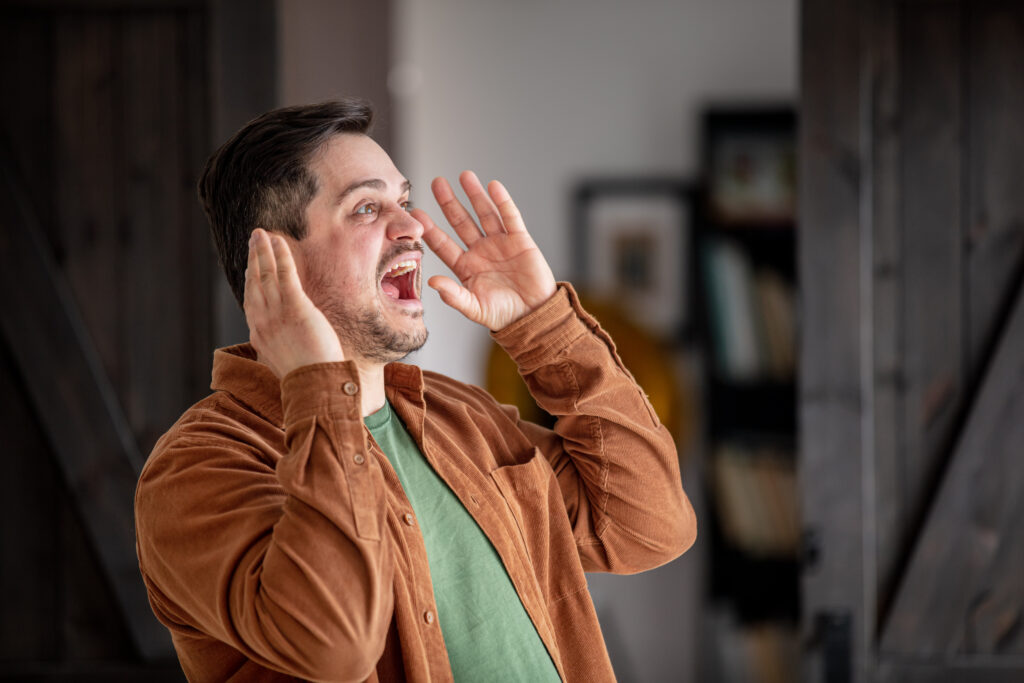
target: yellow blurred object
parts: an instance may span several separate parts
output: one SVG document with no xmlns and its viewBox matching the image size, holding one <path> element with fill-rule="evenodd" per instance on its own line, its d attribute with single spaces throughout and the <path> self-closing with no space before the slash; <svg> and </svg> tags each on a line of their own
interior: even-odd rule
<svg viewBox="0 0 1024 683">
<path fill-rule="evenodd" d="M 601 326 L 613 339 L 620 358 L 646 393 L 660 420 L 669 429 L 682 453 L 693 437 L 694 421 L 693 389 L 683 367 L 673 359 L 668 348 L 647 331 L 630 320 L 615 303 L 605 300 L 597 300 L 581 295 L 581 302 L 586 310 L 600 322 Z M 538 406 L 530 394 L 514 363 L 497 344 L 492 344 L 487 360 L 485 379 L 486 388 L 499 402 L 516 406 L 523 419 L 549 426 L 553 424 L 551 417 Z"/>
</svg>

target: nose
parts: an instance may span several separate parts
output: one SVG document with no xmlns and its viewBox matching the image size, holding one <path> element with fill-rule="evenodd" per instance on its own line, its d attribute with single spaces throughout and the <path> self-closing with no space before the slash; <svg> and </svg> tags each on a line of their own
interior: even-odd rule
<svg viewBox="0 0 1024 683">
<path fill-rule="evenodd" d="M 407 211 L 404 208 L 396 207 L 392 218 L 389 222 L 387 235 L 390 240 L 400 240 L 404 239 L 418 241 L 421 237 L 423 233 L 423 226 Z"/>
</svg>

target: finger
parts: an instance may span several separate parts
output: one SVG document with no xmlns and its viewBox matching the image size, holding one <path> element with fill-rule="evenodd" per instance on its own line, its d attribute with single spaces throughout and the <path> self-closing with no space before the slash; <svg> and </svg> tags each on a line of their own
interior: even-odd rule
<svg viewBox="0 0 1024 683">
<path fill-rule="evenodd" d="M 483 232 L 488 235 L 501 234 L 506 232 L 494 203 L 485 191 L 479 179 L 475 173 L 467 170 L 460 175 L 460 182 L 478 217 Z"/>
<path fill-rule="evenodd" d="M 445 265 L 454 270 L 455 265 L 465 251 L 458 244 L 434 223 L 422 209 L 413 209 L 412 216 L 423 225 L 424 229 L 422 237 L 427 246 L 438 256 Z"/>
<path fill-rule="evenodd" d="M 469 213 L 458 200 L 446 179 L 438 177 L 431 184 L 431 189 L 445 217 L 463 243 L 469 246 L 481 237 L 480 231 Z"/>
<path fill-rule="evenodd" d="M 273 308 L 280 304 L 280 296 L 277 281 L 276 263 L 270 243 L 269 235 L 263 229 L 257 229 L 254 233 L 259 272 L 259 281 L 267 306 Z"/>
<path fill-rule="evenodd" d="M 505 229 L 508 233 L 521 232 L 526 232 L 526 227 L 520 212 L 511 197 L 506 188 L 499 181 L 495 180 L 489 183 L 488 188 L 490 195 L 500 214 Z"/>
<path fill-rule="evenodd" d="M 478 302 L 471 292 L 448 277 L 435 275 L 428 279 L 428 285 L 437 291 L 445 303 L 461 313 L 469 319 L 475 322 L 480 322 Z"/>
<path fill-rule="evenodd" d="M 279 235 L 274 235 L 271 239 L 273 247 L 273 253 L 276 262 L 277 280 L 282 301 L 290 304 L 294 303 L 304 294 L 291 251 L 285 239 Z"/>
<path fill-rule="evenodd" d="M 243 298 L 243 307 L 247 312 L 250 308 L 253 310 L 265 308 L 265 301 L 259 281 L 259 269 L 254 234 L 250 238 Z"/>
<path fill-rule="evenodd" d="M 250 342 L 259 352 L 259 338 L 261 323 L 265 316 L 266 308 L 266 302 L 260 285 L 258 260 L 255 245 L 255 235 L 250 237 L 247 267 L 245 273 L 245 285 L 243 297 L 243 310 L 249 333 Z"/>
</svg>

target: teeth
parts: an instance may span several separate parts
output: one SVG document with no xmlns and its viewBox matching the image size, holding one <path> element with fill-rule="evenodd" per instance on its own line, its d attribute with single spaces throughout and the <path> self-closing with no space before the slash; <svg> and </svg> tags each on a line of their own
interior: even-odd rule
<svg viewBox="0 0 1024 683">
<path fill-rule="evenodd" d="M 397 277 L 405 274 L 415 269 L 417 263 L 413 260 L 406 260 L 408 261 L 403 261 L 397 264 L 390 270 L 386 273 L 385 277 Z"/>
</svg>

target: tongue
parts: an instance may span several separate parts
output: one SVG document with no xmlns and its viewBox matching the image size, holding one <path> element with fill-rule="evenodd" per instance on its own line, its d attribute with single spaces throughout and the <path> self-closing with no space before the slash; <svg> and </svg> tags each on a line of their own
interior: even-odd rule
<svg viewBox="0 0 1024 683">
<path fill-rule="evenodd" d="M 400 298 L 400 294 L 399 289 L 391 280 L 386 279 L 381 282 L 382 289 L 386 295 L 392 298 L 396 299 Z"/>
</svg>

